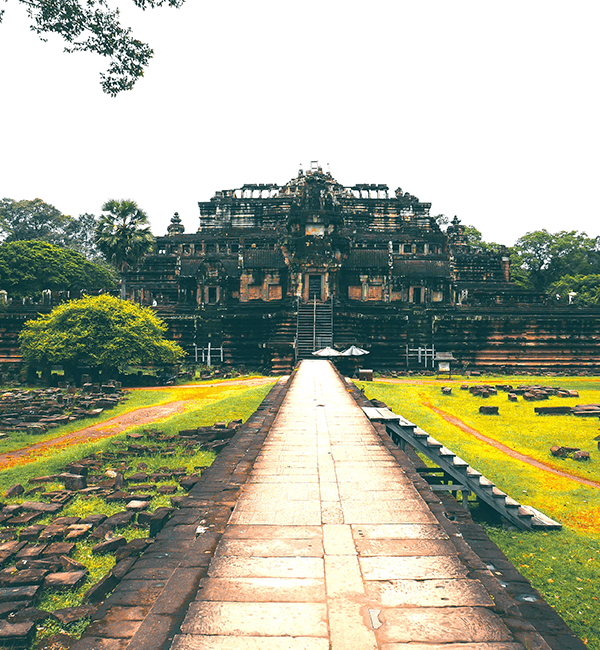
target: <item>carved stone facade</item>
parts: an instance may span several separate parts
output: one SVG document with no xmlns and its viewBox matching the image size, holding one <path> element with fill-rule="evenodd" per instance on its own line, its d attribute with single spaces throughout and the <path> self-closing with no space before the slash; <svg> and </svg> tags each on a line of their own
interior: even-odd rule
<svg viewBox="0 0 600 650">
<path fill-rule="evenodd" d="M 430 213 L 431 205 L 398 188 L 391 196 L 387 185 L 342 185 L 316 165 L 284 185 L 244 185 L 241 189 L 220 191 L 209 201 L 199 203 L 200 217 L 198 232 L 187 235 L 176 212 L 165 236 L 157 238 L 157 253 L 147 257 L 140 269 L 128 272 L 124 278 L 128 298 L 147 304 L 231 307 L 252 302 L 270 303 L 294 300 L 301 302 L 326 302 L 333 298 L 340 303 L 394 303 L 416 306 L 531 303 L 541 300 L 538 295 L 518 289 L 510 283 L 507 253 L 474 252 L 468 248 L 463 227 L 456 219 L 444 233 Z"/>
</svg>

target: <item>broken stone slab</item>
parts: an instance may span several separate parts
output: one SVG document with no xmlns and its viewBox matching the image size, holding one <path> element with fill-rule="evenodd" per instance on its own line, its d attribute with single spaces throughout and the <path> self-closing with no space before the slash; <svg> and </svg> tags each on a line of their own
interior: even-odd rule
<svg viewBox="0 0 600 650">
<path fill-rule="evenodd" d="M 22 601 L 17 601 L 0 603 L 0 619 L 5 619 L 20 610 L 30 606 L 32 601 L 30 600 L 20 600 Z"/>
<path fill-rule="evenodd" d="M 7 646 L 11 646 L 16 648 L 29 646 L 36 634 L 36 624 L 33 622 L 11 623 L 0 619 L 0 645 Z"/>
<path fill-rule="evenodd" d="M 19 537 L 21 540 L 30 541 L 35 541 L 38 537 L 45 527 L 44 525 L 32 525 L 25 528 L 20 532 Z"/>
<path fill-rule="evenodd" d="M 2 514 L 5 515 L 13 516 L 21 512 L 22 512 L 22 508 L 21 504 L 9 504 L 11 505 L 7 505 L 2 508 Z"/>
<path fill-rule="evenodd" d="M 149 476 L 148 473 L 144 472 L 138 472 L 126 478 L 128 479 L 126 480 L 130 482 L 132 481 L 136 482 L 140 481 L 142 482 L 148 480 Z"/>
<path fill-rule="evenodd" d="M 25 490 L 21 484 L 15 484 L 7 490 L 5 491 L 4 496 L 6 498 L 12 498 L 24 493 Z"/>
<path fill-rule="evenodd" d="M 128 511 L 123 511 L 109 517 L 99 526 L 93 531 L 92 536 L 102 540 L 108 532 L 112 532 L 113 529 L 119 526 L 126 526 L 133 520 L 135 513 Z"/>
<path fill-rule="evenodd" d="M 68 526 L 67 531 L 68 531 L 64 538 L 67 540 L 80 539 L 84 537 L 92 530 L 93 526 L 90 524 L 75 524 Z"/>
<path fill-rule="evenodd" d="M 64 571 L 82 571 L 87 570 L 86 566 L 68 557 L 63 555 L 58 558 L 58 561 Z"/>
<path fill-rule="evenodd" d="M 21 504 L 24 511 L 37 512 L 47 514 L 54 514 L 60 510 L 62 506 L 58 504 L 47 503 L 41 502 L 26 501 Z"/>
<path fill-rule="evenodd" d="M 148 500 L 141 500 L 135 499 L 129 501 L 126 506 L 127 510 L 135 512 L 139 512 L 148 508 L 149 504 Z"/>
<path fill-rule="evenodd" d="M 63 482 L 66 490 L 77 491 L 85 489 L 87 485 L 86 477 L 81 475 L 68 473 L 64 473 L 59 475 L 59 479 Z"/>
<path fill-rule="evenodd" d="M 89 468 L 88 466 L 76 463 L 72 463 L 65 467 L 65 472 L 70 474 L 82 476 L 87 477 Z"/>
<path fill-rule="evenodd" d="M 118 581 L 122 580 L 132 567 L 135 563 L 137 558 L 133 557 L 129 557 L 124 559 L 120 561 L 115 565 L 111 571 L 111 573 Z"/>
<path fill-rule="evenodd" d="M 80 524 L 89 524 L 95 527 L 102 524 L 107 518 L 107 516 L 101 513 L 90 515 L 84 518 L 79 521 Z"/>
<path fill-rule="evenodd" d="M 157 492 L 160 494 L 174 494 L 177 490 L 177 486 L 171 485 L 163 485 L 158 487 Z"/>
<path fill-rule="evenodd" d="M 6 520 L 4 524 L 11 526 L 25 526 L 39 517 L 44 513 L 40 512 L 31 512 L 29 513 L 20 515 L 12 517 Z"/>
<path fill-rule="evenodd" d="M 45 476 L 33 477 L 28 480 L 28 483 L 32 484 L 53 482 L 57 480 L 58 480 L 58 475 L 49 475 Z"/>
<path fill-rule="evenodd" d="M 14 617 L 13 621 L 17 623 L 29 622 L 30 621 L 36 623 L 49 618 L 54 618 L 53 614 L 47 611 L 39 609 L 35 607 L 30 607 L 26 608 L 20 609 Z"/>
<path fill-rule="evenodd" d="M 150 529 L 149 532 L 149 537 L 154 538 L 161 531 L 164 526 L 174 510 L 173 508 L 162 507 L 156 509 L 152 515 L 149 522 Z"/>
<path fill-rule="evenodd" d="M 86 603 L 96 604 L 102 602 L 108 593 L 109 593 L 119 584 L 119 580 L 111 573 L 109 573 L 87 591 L 85 593 L 83 597 L 83 602 Z"/>
<path fill-rule="evenodd" d="M 122 546 L 127 545 L 127 541 L 124 537 L 120 536 L 108 540 L 97 545 L 92 548 L 92 554 L 96 555 L 103 553 L 112 552 Z"/>
<path fill-rule="evenodd" d="M 42 569 L 28 569 L 21 571 L 15 571 L 7 574 L 1 573 L 0 576 L 0 587 L 15 587 L 41 584 L 48 573 L 48 570 Z"/>
<path fill-rule="evenodd" d="M 554 406 L 550 407 L 535 407 L 533 411 L 539 415 L 570 415 L 572 411 L 572 408 L 568 406 Z"/>
<path fill-rule="evenodd" d="M 441 390 L 442 394 L 447 395 L 451 395 L 452 391 L 452 388 L 450 387 L 442 387 Z"/>
<path fill-rule="evenodd" d="M 30 601 L 34 599 L 40 590 L 40 586 L 36 585 L 30 585 L 26 586 L 16 586 L 0 588 L 0 603 L 23 601 Z"/>
<path fill-rule="evenodd" d="M 557 457 L 561 457 L 563 458 L 568 456 L 572 453 L 579 451 L 579 448 L 575 448 L 562 446 L 555 446 L 557 445 L 551 447 L 550 451 L 553 456 Z"/>
<path fill-rule="evenodd" d="M 86 579 L 88 574 L 87 570 L 83 571 L 68 571 L 48 574 L 45 578 L 44 583 L 44 587 L 55 589 L 74 589 L 80 586 Z"/>
<path fill-rule="evenodd" d="M 186 476 L 179 480 L 180 486 L 184 489 L 188 491 L 199 481 L 200 476 Z"/>
<path fill-rule="evenodd" d="M 120 491 L 121 490 L 113 492 L 113 493 L 106 496 L 105 499 L 108 503 L 112 503 L 114 502 L 127 500 L 126 499 L 128 495 L 128 492 Z"/>
<path fill-rule="evenodd" d="M 499 407 L 497 406 L 480 406 L 479 408 L 479 412 L 480 414 L 491 415 L 499 415 Z"/>
<path fill-rule="evenodd" d="M 117 549 L 115 556 L 117 562 L 129 557 L 137 557 L 154 541 L 148 538 L 136 538 Z"/>
<path fill-rule="evenodd" d="M 0 544 L 0 553 L 8 553 L 9 556 L 19 552 L 25 547 L 27 543 L 15 540 L 11 540 Z"/>
<path fill-rule="evenodd" d="M 60 609 L 53 612 L 53 614 L 63 625 L 67 625 L 77 621 L 91 616 L 96 611 L 96 607 L 90 604 Z"/>
<path fill-rule="evenodd" d="M 15 568 L 20 571 L 27 569 L 34 569 L 38 570 L 41 569 L 53 572 L 60 570 L 61 566 L 57 558 L 50 556 L 52 557 L 39 559 L 21 559 L 16 562 Z"/>
<path fill-rule="evenodd" d="M 17 555 L 17 559 L 34 559 L 40 557 L 47 546 L 45 543 L 40 545 L 27 545 L 19 551 Z"/>
<path fill-rule="evenodd" d="M 583 450 L 579 450 L 575 452 L 574 451 L 573 458 L 574 460 L 579 461 L 590 461 L 590 456 L 589 452 Z"/>
<path fill-rule="evenodd" d="M 53 555 L 60 556 L 64 555 L 68 557 L 75 547 L 75 543 L 59 542 L 57 543 L 53 543 L 47 546 L 45 550 L 43 551 L 42 556 L 45 557 Z"/>
</svg>

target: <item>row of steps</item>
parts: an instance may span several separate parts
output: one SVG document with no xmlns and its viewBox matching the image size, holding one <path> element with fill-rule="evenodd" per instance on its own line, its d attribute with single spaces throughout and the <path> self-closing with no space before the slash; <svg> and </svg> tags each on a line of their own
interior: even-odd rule
<svg viewBox="0 0 600 650">
<path fill-rule="evenodd" d="M 426 432 L 404 418 L 394 413 L 385 406 L 363 407 L 365 414 L 370 420 L 384 423 L 388 434 L 394 443 L 404 450 L 407 443 L 438 466 L 443 473 L 452 479 L 454 485 L 432 485 L 433 489 L 441 490 L 462 491 L 464 501 L 469 492 L 474 493 L 480 501 L 484 502 L 519 529 L 561 529 L 561 524 L 551 519 L 533 507 L 520 504 L 501 490 L 492 482 Z"/>
<path fill-rule="evenodd" d="M 296 330 L 296 351 L 297 359 L 299 360 L 311 357 L 313 352 L 328 346 L 333 346 L 333 312 L 331 300 L 325 303 L 301 303 L 298 307 Z"/>
</svg>

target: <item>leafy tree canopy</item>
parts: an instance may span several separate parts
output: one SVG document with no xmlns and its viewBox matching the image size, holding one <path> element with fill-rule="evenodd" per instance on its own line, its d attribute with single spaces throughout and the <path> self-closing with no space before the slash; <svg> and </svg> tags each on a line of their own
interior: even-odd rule
<svg viewBox="0 0 600 650">
<path fill-rule="evenodd" d="M 148 45 L 134 38 L 130 28 L 123 27 L 120 22 L 119 8 L 111 9 L 107 0 L 17 0 L 25 5 L 32 22 L 31 28 L 43 41 L 46 34 L 58 34 L 65 42 L 65 52 L 92 52 L 108 58 L 110 62 L 107 72 L 101 74 L 101 85 L 104 92 L 114 97 L 120 92 L 131 89 L 137 80 L 143 76 L 144 70 L 153 54 L 153 50 Z M 141 9 L 163 6 L 180 7 L 185 0 L 133 0 L 134 4 Z M 0 10 L 0 22 L 4 11 Z"/>
<path fill-rule="evenodd" d="M 557 301 L 561 303 L 565 303 L 569 304 L 569 294 L 572 293 L 572 304 L 580 306 L 600 306 L 600 274 L 592 274 L 590 275 L 565 275 L 555 282 L 549 287 L 548 292 L 553 296 L 558 296 Z"/>
<path fill-rule="evenodd" d="M 586 275 L 600 273 L 600 237 L 592 238 L 588 237 L 586 233 L 577 231 L 562 231 L 555 233 L 551 233 L 544 229 L 537 231 L 531 232 L 518 239 L 513 250 L 512 261 L 513 267 L 525 272 L 522 276 L 520 283 L 524 286 L 538 291 L 546 292 L 552 284 L 565 275 Z"/>
<path fill-rule="evenodd" d="M 155 241 L 150 229 L 147 215 L 133 200 L 117 200 L 111 199 L 104 204 L 102 208 L 105 214 L 100 217 L 95 232 L 94 241 L 97 247 L 104 255 L 106 259 L 121 271 L 136 265 L 146 253 L 150 252 L 154 246 Z"/>
<path fill-rule="evenodd" d="M 86 256 L 92 258 L 98 254 L 93 241 L 93 236 L 96 223 L 94 215 L 88 214 L 83 214 L 76 218 L 63 214 L 51 204 L 46 203 L 40 199 L 16 201 L 6 198 L 0 201 L 0 234 L 6 242 L 25 240 L 41 240 L 58 246 L 62 246 L 74 249 Z"/>
<path fill-rule="evenodd" d="M 115 287 L 116 279 L 114 271 L 108 267 L 90 262 L 79 253 L 70 249 L 58 247 L 46 242 L 38 241 L 12 241 L 0 245 L 0 287 L 14 297 L 39 296 L 43 290 L 64 291 L 111 289 Z"/>
<path fill-rule="evenodd" d="M 57 307 L 48 315 L 26 323 L 20 335 L 21 351 L 27 366 L 46 367 L 53 364 L 61 364 L 71 370 L 78 366 L 86 366 L 110 373 L 125 365 L 178 363 L 184 356 L 184 351 L 177 343 L 163 339 L 166 326 L 150 309 L 108 295 L 101 295 L 68 302 Z"/>
</svg>

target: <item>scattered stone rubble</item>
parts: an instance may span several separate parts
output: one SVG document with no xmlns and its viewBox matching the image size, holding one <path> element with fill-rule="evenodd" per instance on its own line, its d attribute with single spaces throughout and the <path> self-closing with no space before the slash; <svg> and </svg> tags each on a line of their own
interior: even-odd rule
<svg viewBox="0 0 600 650">
<path fill-rule="evenodd" d="M 38 622 L 48 618 L 70 623 L 89 616 L 128 572 L 136 560 L 152 543 L 179 503 L 177 495 L 172 498 L 172 507 L 161 507 L 149 512 L 150 501 L 155 494 L 176 494 L 178 485 L 157 485 L 166 481 L 176 481 L 181 489 L 188 491 L 199 479 L 199 473 L 189 474 L 185 468 L 160 467 L 159 471 L 149 472 L 141 457 L 159 454 L 167 457 L 183 446 L 192 455 L 200 447 L 217 451 L 226 445 L 243 422 L 237 421 L 181 431 L 178 435 L 168 436 L 156 430 L 128 434 L 126 441 L 113 441 L 115 450 L 87 457 L 65 466 L 61 473 L 30 478 L 27 488 L 17 483 L 4 493 L 4 499 L 23 498 L 20 503 L 0 504 L 0 646 L 27 647 L 32 643 Z M 43 589 L 61 590 L 78 588 L 87 580 L 87 567 L 71 558 L 77 540 L 93 540 L 92 554 L 115 553 L 116 564 L 108 574 L 86 591 L 81 606 L 67 608 L 50 613 L 36 608 L 35 603 Z M 103 497 L 107 503 L 122 503 L 122 510 L 110 516 L 100 513 L 90 515 L 84 518 L 60 516 L 60 509 L 76 496 L 82 498 Z M 127 542 L 117 529 L 131 524 L 149 528 L 148 537 Z M 60 483 L 65 489 L 44 491 L 46 483 Z M 36 521 L 52 515 L 50 523 L 40 524 Z M 108 462 L 114 469 L 102 471 Z"/>
<path fill-rule="evenodd" d="M 74 387 L 25 390 L 21 389 L 12 389 L 0 394 L 0 432 L 7 433 L 17 431 L 31 433 L 41 433 L 76 420 L 99 415 L 103 410 L 112 408 L 126 397 L 118 382 L 111 382 L 104 385 L 85 383 L 80 390 L 75 390 Z"/>
</svg>

